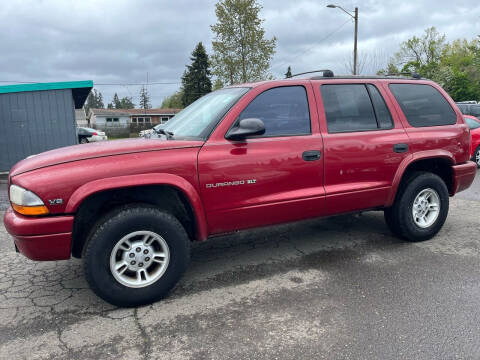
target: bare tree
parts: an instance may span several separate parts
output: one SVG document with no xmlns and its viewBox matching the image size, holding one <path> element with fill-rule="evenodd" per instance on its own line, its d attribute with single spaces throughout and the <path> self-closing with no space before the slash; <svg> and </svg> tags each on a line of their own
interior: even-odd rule
<svg viewBox="0 0 480 360">
<path fill-rule="evenodd" d="M 368 74 L 377 74 L 380 70 L 384 68 L 388 65 L 389 57 L 384 51 L 380 50 L 375 50 L 368 52 L 359 52 L 357 56 L 357 75 Z M 345 70 L 350 74 L 354 74 L 353 67 L 353 53 L 347 58 L 345 59 L 344 64 Z"/>
</svg>

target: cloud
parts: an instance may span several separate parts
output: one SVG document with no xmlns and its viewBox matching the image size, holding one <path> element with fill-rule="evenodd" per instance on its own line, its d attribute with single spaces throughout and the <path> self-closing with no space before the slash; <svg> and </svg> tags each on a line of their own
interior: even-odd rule
<svg viewBox="0 0 480 360">
<path fill-rule="evenodd" d="M 132 83 L 145 82 L 148 74 L 149 82 L 179 82 L 194 46 L 201 40 L 210 52 L 212 36 L 210 25 L 216 22 L 214 10 L 215 0 L 137 1 L 104 0 L 60 1 L 47 0 L 39 1 L 8 0 L 0 9 L 2 55 L 0 59 L 0 81 L 38 81 L 42 82 L 92 79 L 96 83 Z M 261 16 L 265 19 L 264 26 L 268 37 L 276 36 L 278 40 L 276 52 L 271 65 L 271 72 L 280 78 L 289 64 L 297 72 L 329 67 L 336 72 L 345 72 L 345 65 L 351 57 L 353 42 L 353 22 L 338 9 L 327 9 L 325 3 L 315 0 L 264 0 Z M 337 3 L 352 11 L 356 3 L 359 7 L 359 52 L 376 58 L 376 62 L 385 61 L 397 48 L 400 42 L 413 35 L 422 33 L 425 28 L 434 26 L 450 40 L 460 37 L 470 39 L 480 34 L 479 5 L 476 1 L 440 1 L 427 0 L 414 2 L 380 1 L 367 0 L 362 2 L 344 1 Z M 97 86 L 108 102 L 116 91 L 121 96 L 133 96 L 138 99 L 139 86 Z M 160 105 L 163 98 L 177 89 L 179 84 L 149 86 L 154 106 Z"/>
</svg>

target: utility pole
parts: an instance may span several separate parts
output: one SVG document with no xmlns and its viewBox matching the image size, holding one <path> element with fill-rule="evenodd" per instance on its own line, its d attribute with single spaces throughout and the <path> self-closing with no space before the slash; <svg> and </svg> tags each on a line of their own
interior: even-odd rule
<svg viewBox="0 0 480 360">
<path fill-rule="evenodd" d="M 353 75 L 357 75 L 357 47 L 358 27 L 358 7 L 355 7 L 354 16 L 355 25 L 354 38 L 354 66 Z"/>
<path fill-rule="evenodd" d="M 357 47 L 358 27 L 358 7 L 355 7 L 354 13 L 353 15 L 348 11 L 347 11 L 342 7 L 338 5 L 330 4 L 326 6 L 329 8 L 337 8 L 341 10 L 354 19 L 355 26 L 354 37 L 354 52 L 353 71 L 353 75 L 357 75 Z"/>
</svg>

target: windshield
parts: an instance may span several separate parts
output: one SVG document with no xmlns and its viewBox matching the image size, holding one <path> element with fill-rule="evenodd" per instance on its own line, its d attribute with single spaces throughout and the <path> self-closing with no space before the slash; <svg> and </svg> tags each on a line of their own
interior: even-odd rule
<svg viewBox="0 0 480 360">
<path fill-rule="evenodd" d="M 250 88 L 230 88 L 218 90 L 208 94 L 200 98 L 194 102 L 177 114 L 161 127 L 167 132 L 172 133 L 174 139 L 185 138 L 195 138 L 206 139 L 221 119 L 228 111 Z"/>
</svg>

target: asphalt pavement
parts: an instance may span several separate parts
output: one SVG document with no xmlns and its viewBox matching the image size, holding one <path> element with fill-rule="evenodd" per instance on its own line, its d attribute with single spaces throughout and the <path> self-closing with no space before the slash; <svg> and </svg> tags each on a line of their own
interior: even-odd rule
<svg viewBox="0 0 480 360">
<path fill-rule="evenodd" d="M 33 262 L 14 252 L 11 240 L 0 223 L 0 339 L 0 359 L 158 359 L 480 359 L 480 173 L 473 187 L 451 199 L 449 216 L 443 229 L 434 239 L 421 243 L 407 243 L 393 237 L 385 226 L 381 212 L 371 212 L 279 226 L 217 238 L 194 246 L 192 250 L 192 264 L 183 279 L 167 299 L 149 306 L 133 309 L 118 309 L 100 300 L 90 291 L 84 279 L 81 261 Z M 6 186 L 0 183 L 0 195 Z"/>
</svg>

